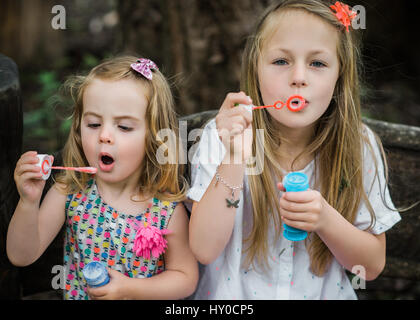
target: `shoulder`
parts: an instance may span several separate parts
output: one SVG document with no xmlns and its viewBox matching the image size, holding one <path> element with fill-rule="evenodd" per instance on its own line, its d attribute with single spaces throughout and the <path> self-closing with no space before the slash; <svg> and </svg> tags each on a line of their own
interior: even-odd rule
<svg viewBox="0 0 420 320">
<path fill-rule="evenodd" d="M 188 227 L 188 217 L 186 209 L 182 202 L 178 203 L 177 203 L 175 207 L 171 216 L 171 218 L 168 224 L 168 229 L 172 230 L 174 229 L 181 230 L 179 229 L 184 229 Z"/>
<path fill-rule="evenodd" d="M 380 160 L 381 159 L 383 155 L 382 148 L 382 144 L 379 137 L 370 127 L 365 124 L 363 124 L 362 129 L 362 135 L 363 153 L 363 157 L 364 161 Z"/>
</svg>

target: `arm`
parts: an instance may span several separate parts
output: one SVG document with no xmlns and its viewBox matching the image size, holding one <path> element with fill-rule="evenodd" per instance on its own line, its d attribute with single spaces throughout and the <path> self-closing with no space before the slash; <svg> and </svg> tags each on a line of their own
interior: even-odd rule
<svg viewBox="0 0 420 320">
<path fill-rule="evenodd" d="M 309 191 L 284 193 L 280 200 L 280 208 L 283 222 L 293 227 L 310 232 L 316 232 L 332 253 L 340 264 L 350 271 L 357 265 L 363 266 L 366 271 L 366 280 L 373 280 L 381 273 L 385 265 L 386 253 L 386 247 L 385 234 L 375 235 L 359 229 L 345 219 L 340 213 L 330 206 L 318 191 L 310 190 Z M 279 189 L 285 191 L 280 182 Z"/>
<path fill-rule="evenodd" d="M 231 198 L 231 190 L 221 182 L 214 186 L 215 180 L 214 176 L 206 191 L 199 202 L 194 202 L 191 215 L 190 228 L 190 245 L 194 254 L 201 263 L 208 264 L 215 260 L 224 249 L 231 236 L 235 219 L 236 207 L 227 207 L 226 198 Z M 250 102 L 244 93 L 228 93 L 216 118 L 216 124 L 219 136 L 228 151 L 219 167 L 219 174 L 228 183 L 232 186 L 237 186 L 242 184 L 245 171 L 244 159 L 247 159 L 251 155 L 252 135 L 243 133 L 245 128 L 252 130 L 252 117 L 250 113 L 242 108 L 234 108 L 235 103 L 249 104 Z M 234 160 L 238 158 L 243 160 L 241 164 L 234 164 Z M 240 191 L 236 190 L 235 195 L 235 200 L 238 199 Z M 233 139 L 235 148 L 230 148 L 230 144 Z M 237 141 L 242 143 L 237 144 Z"/>
<path fill-rule="evenodd" d="M 231 236 L 235 219 L 236 207 L 227 207 L 225 198 L 230 198 L 230 189 L 220 182 L 214 187 L 215 176 L 200 201 L 193 204 L 189 229 L 190 235 L 190 247 L 197 259 L 203 264 L 208 264 L 214 261 L 218 257 L 225 247 Z M 245 169 L 244 165 L 230 164 L 222 164 L 219 167 L 219 172 L 222 177 L 232 185 L 239 185 L 242 183 Z M 235 200 L 239 197 L 237 190 L 235 196 Z"/>
<path fill-rule="evenodd" d="M 339 263 L 344 266 L 347 270 L 352 271 L 353 266 L 360 265 L 366 269 L 366 280 L 370 281 L 376 279 L 383 270 L 385 266 L 386 256 L 386 238 L 385 233 L 375 235 L 365 231 L 360 230 L 349 222 L 332 207 L 329 204 L 326 209 L 326 215 L 328 218 L 325 227 L 318 231 L 318 235 L 328 247 Z"/>
<path fill-rule="evenodd" d="M 180 299 L 191 295 L 195 290 L 198 280 L 198 265 L 188 245 L 188 219 L 186 211 L 182 203 L 179 203 L 175 209 L 169 222 L 168 229 L 172 231 L 167 236 L 168 246 L 165 255 L 165 271 L 152 277 L 140 279 L 127 277 L 115 270 L 109 269 L 111 279 L 110 283 L 103 287 L 97 288 L 88 288 L 88 295 L 95 299 Z"/>
<path fill-rule="evenodd" d="M 15 173 L 15 180 L 20 195 L 20 199 L 11 220 L 8 228 L 6 249 L 8 257 L 12 264 L 19 266 L 26 266 L 32 263 L 38 259 L 53 240 L 60 230 L 65 220 L 65 206 L 66 196 L 58 191 L 58 187 L 56 183 L 48 192 L 40 207 L 39 205 L 41 196 L 45 181 L 39 179 L 40 175 L 39 168 L 33 163 L 37 163 L 36 153 L 29 152 L 24 154 L 19 161 Z"/>
</svg>

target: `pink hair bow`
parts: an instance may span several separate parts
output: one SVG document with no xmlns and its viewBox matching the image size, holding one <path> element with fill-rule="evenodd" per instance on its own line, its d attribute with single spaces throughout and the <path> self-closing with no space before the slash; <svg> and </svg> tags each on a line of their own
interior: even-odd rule
<svg viewBox="0 0 420 320">
<path fill-rule="evenodd" d="M 131 64 L 131 68 L 142 75 L 149 80 L 152 80 L 152 75 L 153 77 L 151 70 L 159 70 L 156 64 L 152 61 L 148 59 L 144 58 L 141 58 L 136 61 L 136 63 Z"/>
</svg>

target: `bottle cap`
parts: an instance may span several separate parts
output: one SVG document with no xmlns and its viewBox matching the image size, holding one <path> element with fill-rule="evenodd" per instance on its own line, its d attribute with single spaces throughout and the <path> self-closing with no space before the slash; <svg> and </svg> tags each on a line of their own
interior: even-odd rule
<svg viewBox="0 0 420 320">
<path fill-rule="evenodd" d="M 294 192 L 305 191 L 310 188 L 309 187 L 309 181 L 307 175 L 303 173 L 299 172 L 292 172 L 288 174 L 283 178 L 283 185 L 287 192 Z"/>
<path fill-rule="evenodd" d="M 50 156 L 46 154 L 38 154 L 37 157 L 38 157 L 38 161 L 37 166 L 39 166 L 41 168 L 42 178 L 43 180 L 47 180 L 50 176 L 51 172 L 51 167 L 52 165 Z"/>
<path fill-rule="evenodd" d="M 105 285 L 110 281 L 109 276 L 106 268 L 102 263 L 94 261 L 92 261 L 86 265 L 82 271 L 83 274 L 87 283 L 90 287 L 99 287 Z"/>
</svg>

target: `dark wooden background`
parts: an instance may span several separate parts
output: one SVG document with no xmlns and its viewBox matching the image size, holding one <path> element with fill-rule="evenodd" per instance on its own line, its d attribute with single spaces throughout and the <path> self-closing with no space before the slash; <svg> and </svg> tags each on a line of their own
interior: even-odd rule
<svg viewBox="0 0 420 320">
<path fill-rule="evenodd" d="M 5 58 L 1 58 L 0 86 L 1 130 L 2 161 L 0 187 L 0 298 L 17 298 L 51 290 L 52 266 L 62 263 L 62 241 L 58 238 L 37 262 L 26 268 L 16 268 L 10 265 L 5 254 L 5 232 L 17 198 L 12 177 L 15 162 L 22 152 L 30 150 L 57 153 L 61 148 L 61 142 L 53 133 L 48 141 L 36 138 L 25 129 L 22 122 L 29 113 L 42 107 L 42 102 L 35 98 L 41 89 L 35 80 L 41 72 L 55 71 L 59 82 L 71 73 L 87 71 L 88 61 L 99 61 L 105 57 L 119 53 L 137 53 L 153 59 L 173 83 L 178 113 L 183 117 L 202 111 L 218 109 L 227 92 L 238 90 L 241 56 L 245 41 L 258 15 L 272 0 L 177 0 L 124 0 L 84 1 L 64 0 L 59 2 L 66 8 L 67 30 L 54 30 L 51 26 L 51 8 L 57 3 L 52 0 L 0 0 L 0 52 L 11 58 L 16 64 Z M 396 1 L 373 0 L 369 1 L 347 1 L 349 5 L 362 4 L 367 8 L 367 29 L 363 31 L 366 90 L 364 90 L 364 116 L 389 122 L 420 127 L 419 88 L 420 62 L 418 58 L 419 44 L 417 32 L 415 2 L 408 0 Z M 417 208 L 402 214 L 404 220 L 389 232 L 388 241 L 389 262 L 383 276 L 368 285 L 370 290 L 359 292 L 360 298 L 420 298 L 419 265 L 419 209 Z M 390 159 L 392 196 L 397 205 L 404 206 L 419 200 L 419 136 L 415 128 L 396 127 L 373 122 L 372 126 L 384 137 Z M 192 128 L 215 113 L 194 115 Z M 410 145 L 404 144 L 410 135 L 415 140 Z M 58 109 L 53 112 L 60 115 L 62 110 Z M 400 145 L 394 141 L 400 136 Z"/>
</svg>

